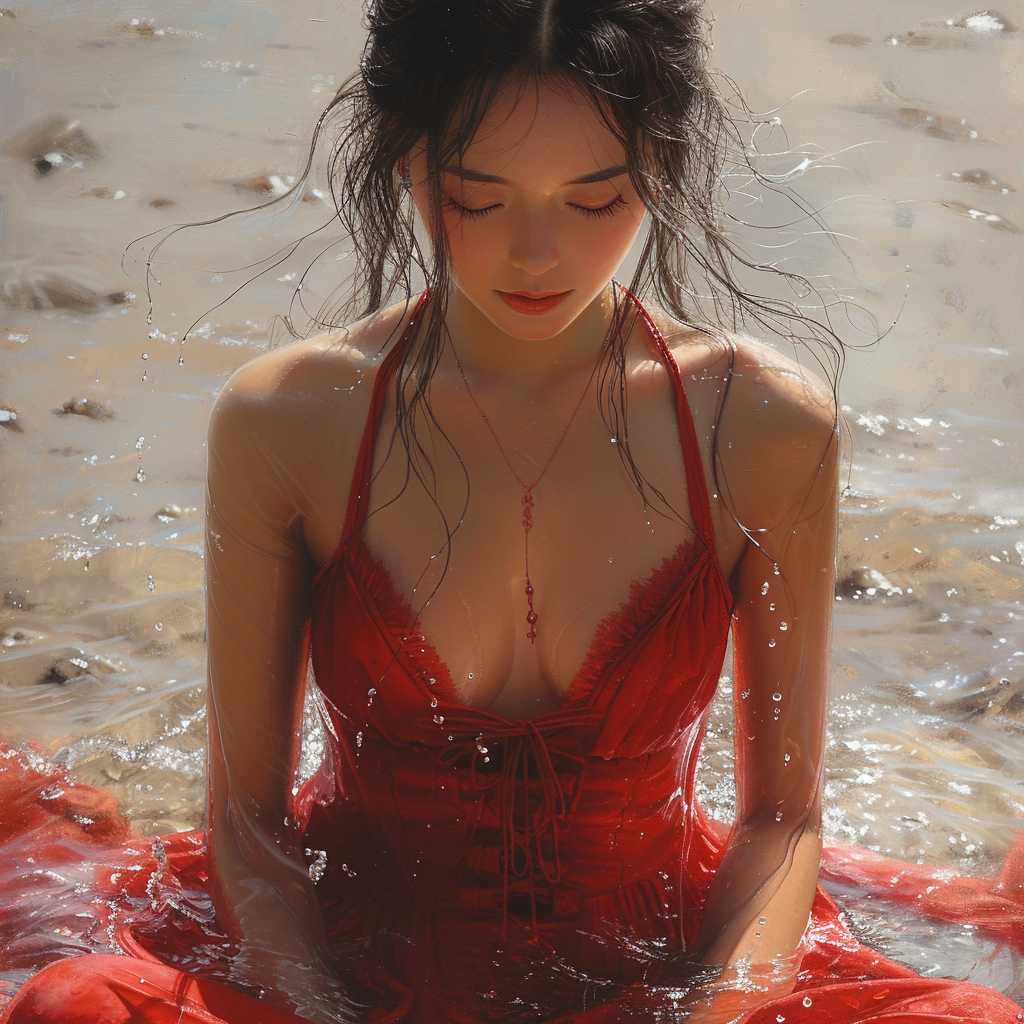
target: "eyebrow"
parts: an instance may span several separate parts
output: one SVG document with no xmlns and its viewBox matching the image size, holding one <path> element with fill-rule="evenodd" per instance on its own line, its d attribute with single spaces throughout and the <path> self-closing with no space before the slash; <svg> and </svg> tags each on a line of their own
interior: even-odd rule
<svg viewBox="0 0 1024 1024">
<path fill-rule="evenodd" d="M 513 184 L 508 179 L 471 170 L 462 166 L 451 165 L 441 168 L 442 173 L 447 173 L 465 180 L 506 185 Z M 628 167 L 621 165 L 603 169 L 572 179 L 565 184 L 572 185 L 589 184 L 608 180 L 628 172 Z"/>
</svg>

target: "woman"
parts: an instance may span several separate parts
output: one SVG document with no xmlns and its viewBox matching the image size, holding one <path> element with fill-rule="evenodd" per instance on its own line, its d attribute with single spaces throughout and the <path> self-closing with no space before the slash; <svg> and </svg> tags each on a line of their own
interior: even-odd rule
<svg viewBox="0 0 1024 1024">
<path fill-rule="evenodd" d="M 169 838 L 150 853 L 128 845 L 124 870 L 105 879 L 112 927 L 134 959 L 91 956 L 57 962 L 25 985 L 4 1019 L 65 1021 L 309 1019 L 606 1021 L 662 1015 L 694 1021 L 1018 1021 L 1017 1005 L 979 986 L 920 979 L 855 942 L 817 885 L 823 728 L 835 551 L 838 451 L 834 393 L 800 365 L 698 316 L 701 281 L 757 317 L 774 311 L 737 287 L 715 218 L 725 113 L 709 82 L 697 4 L 678 0 L 521 0 L 515 3 L 378 0 L 361 76 L 334 101 L 352 115 L 340 148 L 339 205 L 361 256 L 367 315 L 349 326 L 265 355 L 237 372 L 218 401 L 210 430 L 208 529 L 210 792 L 207 851 L 198 837 Z M 694 803 L 693 778 L 704 713 L 715 691 L 731 627 L 735 665 L 737 818 L 727 836 Z M 333 739 L 321 772 L 292 794 L 309 654 Z M 642 230 L 647 234 L 631 289 L 611 280 Z M 233 953 L 232 981 L 259 985 L 262 1003 L 211 980 Z M 180 896 L 207 888 L 216 902 L 216 922 Z M 429 287 L 414 296 L 409 275 L 418 264 Z M 666 309 L 648 311 L 636 296 L 647 289 Z"/>
</svg>

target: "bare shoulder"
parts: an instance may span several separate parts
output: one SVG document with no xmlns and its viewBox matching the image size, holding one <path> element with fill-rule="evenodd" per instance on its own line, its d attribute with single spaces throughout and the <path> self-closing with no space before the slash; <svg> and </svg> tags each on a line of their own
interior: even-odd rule
<svg viewBox="0 0 1024 1024">
<path fill-rule="evenodd" d="M 768 430 L 770 438 L 795 440 L 820 438 L 833 433 L 837 421 L 834 389 L 808 366 L 764 343 L 741 335 L 733 335 L 730 340 L 735 355 L 731 366 L 729 387 L 733 409 L 730 418 L 740 430 L 748 422 L 756 425 L 758 431 Z"/>
<path fill-rule="evenodd" d="M 787 514 L 797 496 L 808 494 L 823 481 L 833 481 L 838 460 L 836 400 L 833 387 L 808 365 L 814 358 L 808 349 L 804 363 L 765 343 L 734 332 L 698 330 L 659 313 L 657 320 L 684 382 L 699 435 L 713 436 L 713 456 L 737 512 L 746 524 L 769 525 Z"/>
<path fill-rule="evenodd" d="M 746 337 L 732 338 L 735 352 L 726 400 L 719 421 L 718 456 L 737 514 L 746 525 L 771 528 L 802 514 L 796 511 L 810 501 L 818 504 L 836 489 L 839 455 L 836 402 L 833 388 L 807 366 L 765 344 Z"/>
<path fill-rule="evenodd" d="M 282 444 L 295 443 L 297 433 L 314 437 L 326 429 L 344 434 L 360 431 L 368 409 L 376 371 L 412 313 L 407 303 L 400 303 L 353 324 L 290 343 L 260 355 L 233 372 L 216 399 L 211 420 L 211 433 L 229 431 L 253 432 Z"/>
<path fill-rule="evenodd" d="M 746 407 L 765 422 L 777 422 L 780 429 L 800 429 L 801 424 L 813 431 L 818 423 L 825 424 L 830 431 L 836 423 L 833 389 L 806 365 L 765 343 L 739 333 L 718 329 L 712 332 L 679 322 L 659 309 L 651 313 L 686 383 L 712 381 L 725 385 L 731 402 Z"/>
</svg>

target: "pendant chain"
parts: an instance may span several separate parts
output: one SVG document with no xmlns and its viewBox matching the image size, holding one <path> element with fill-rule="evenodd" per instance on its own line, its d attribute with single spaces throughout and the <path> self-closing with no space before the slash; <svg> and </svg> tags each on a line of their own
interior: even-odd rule
<svg viewBox="0 0 1024 1024">
<path fill-rule="evenodd" d="M 483 420 L 511 473 L 524 491 L 521 501 L 523 508 L 522 521 L 524 532 L 525 562 L 525 592 L 528 608 L 527 620 L 528 626 L 527 636 L 531 643 L 536 642 L 538 617 L 534 607 L 534 588 L 530 578 L 529 555 L 529 535 L 533 525 L 533 511 L 535 503 L 533 492 L 550 468 L 578 413 L 588 392 L 597 368 L 596 364 L 568 421 L 543 468 L 531 484 L 524 481 L 512 463 L 487 415 L 473 394 L 453 343 L 452 350 L 455 362 L 465 385 L 467 393 Z"/>
</svg>

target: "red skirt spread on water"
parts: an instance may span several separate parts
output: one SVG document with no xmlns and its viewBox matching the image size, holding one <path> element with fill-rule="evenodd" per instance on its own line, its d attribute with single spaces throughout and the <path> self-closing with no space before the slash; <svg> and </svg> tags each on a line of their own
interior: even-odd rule
<svg viewBox="0 0 1024 1024">
<path fill-rule="evenodd" d="M 672 973 L 699 932 L 703 902 L 728 838 L 725 827 L 706 818 L 694 798 L 694 776 L 706 709 L 715 693 L 729 635 L 731 597 L 718 562 L 699 451 L 679 373 L 652 323 L 652 344 L 672 375 L 696 537 L 633 587 L 628 601 L 601 624 L 585 661 L 558 711 L 512 722 L 461 703 L 446 667 L 361 539 L 376 432 L 388 384 L 412 327 L 378 371 L 341 545 L 313 582 L 312 663 L 330 718 L 330 745 L 322 769 L 299 791 L 295 811 L 318 871 L 317 892 L 335 951 L 368 1022 L 416 1024 L 551 1021 L 604 1024 L 630 1017 L 674 1019 Z M 0 1022 L 293 1022 L 299 1019 L 239 990 L 231 975 L 233 943 L 219 931 L 209 895 L 205 836 L 196 831 L 147 840 L 134 834 L 105 790 L 84 786 L 30 751 L 6 750 L 0 760 L 0 944 L 0 970 L 8 978 L 41 967 L 0 1012 Z M 834 1022 L 1017 1024 L 1024 1014 L 1009 998 L 976 984 L 921 977 L 856 941 L 829 896 L 819 888 L 803 940 L 795 989 L 748 1014 L 743 1024 Z M 967 922 L 1024 953 L 1024 844 L 1016 844 L 999 878 L 986 881 L 886 860 L 858 849 L 827 848 L 822 872 L 944 921 Z"/>
</svg>

